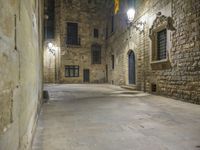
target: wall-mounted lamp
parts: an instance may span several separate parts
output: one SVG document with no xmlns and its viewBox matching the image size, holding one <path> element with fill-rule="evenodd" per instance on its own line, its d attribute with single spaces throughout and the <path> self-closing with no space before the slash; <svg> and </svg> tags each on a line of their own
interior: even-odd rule
<svg viewBox="0 0 200 150">
<path fill-rule="evenodd" d="M 53 45 L 50 41 L 48 44 L 48 49 L 52 49 L 53 47 Z"/>
<path fill-rule="evenodd" d="M 145 41 L 145 28 L 147 17 L 146 15 L 145 15 L 138 19 L 137 18 L 135 22 L 134 20 L 135 14 L 135 9 L 131 8 L 127 11 L 128 23 L 129 37 L 131 37 L 131 27 L 135 28 L 135 29 L 140 31 L 140 33 L 143 33 L 143 47 L 144 45 L 143 52 L 143 56 L 145 56 L 145 48 L 146 50 L 145 44 L 146 46 Z M 144 73 L 143 77 L 145 78 L 143 78 L 144 84 L 144 92 L 146 92 L 146 77 L 145 70 L 143 70 L 143 75 Z M 147 67 L 146 66 L 145 62 L 147 61 L 144 59 L 143 58 L 144 63 L 143 61 L 143 68 Z M 129 42 L 128 43 L 129 45 Z"/>
<path fill-rule="evenodd" d="M 139 21 L 133 22 L 135 17 L 135 9 L 133 8 L 129 8 L 131 9 L 128 9 L 127 13 L 128 21 L 128 25 L 131 27 L 132 26 L 141 32 L 145 30 L 144 29 L 146 22 L 146 18 L 144 15 Z"/>
<path fill-rule="evenodd" d="M 58 61 L 57 57 L 58 58 L 57 52 L 58 54 L 58 49 L 52 42 L 48 42 L 47 44 L 47 48 L 49 51 L 49 52 L 53 54 L 55 59 L 53 60 L 55 60 L 54 65 L 55 63 L 55 84 L 57 82 L 58 76 L 58 68 L 57 67 Z"/>
<path fill-rule="evenodd" d="M 136 29 L 140 31 L 140 32 L 144 31 L 145 26 L 146 22 L 137 22 L 136 27 Z"/>
<path fill-rule="evenodd" d="M 49 42 L 47 45 L 48 50 L 53 54 L 55 55 L 56 51 L 54 46 L 53 43 Z"/>
<path fill-rule="evenodd" d="M 129 23 L 132 23 L 134 19 L 135 15 L 135 10 L 132 8 L 130 8 L 129 10 L 128 8 L 127 15 Z"/>
</svg>

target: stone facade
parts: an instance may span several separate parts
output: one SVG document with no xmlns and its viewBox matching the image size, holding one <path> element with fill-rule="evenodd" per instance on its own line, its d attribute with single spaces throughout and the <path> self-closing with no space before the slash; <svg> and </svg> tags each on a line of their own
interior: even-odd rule
<svg viewBox="0 0 200 150">
<path fill-rule="evenodd" d="M 113 1 L 75 1 L 61 1 L 57 0 L 56 3 L 56 23 L 55 27 L 56 34 L 55 39 L 52 39 L 57 48 L 57 62 L 52 59 L 47 59 L 45 70 L 51 70 L 51 73 L 46 73 L 44 78 L 49 78 L 60 83 L 83 83 L 83 68 L 90 69 L 91 73 L 91 78 L 90 82 L 106 82 L 113 84 L 130 86 L 143 91 L 172 97 L 195 103 L 200 103 L 200 66 L 199 62 L 200 58 L 200 41 L 199 37 L 200 31 L 200 15 L 199 17 L 200 4 L 199 0 L 179 0 L 175 1 L 169 0 L 135 0 L 135 9 L 136 11 L 135 18 L 132 24 L 128 24 L 126 13 L 128 9 L 128 0 L 120 3 L 120 11 L 116 14 L 113 13 Z M 77 22 L 79 25 L 79 36 L 81 40 L 81 46 L 75 46 L 66 45 L 66 22 Z M 157 51 L 156 44 L 157 39 L 153 36 L 163 28 L 167 31 L 166 59 L 159 61 L 155 60 Z M 102 47 L 102 61 L 101 65 L 91 65 L 91 45 L 98 42 Z M 65 65 L 80 65 L 80 78 L 65 78 Z M 135 84 L 130 84 L 130 62 L 129 57 L 134 51 L 135 62 L 134 79 Z M 97 39 L 93 38 L 92 34 L 93 28 L 98 28 L 101 36 Z M 48 61 L 55 62 L 56 65 L 51 65 Z M 114 57 L 114 63 L 112 60 Z"/>
<path fill-rule="evenodd" d="M 115 17 L 116 32 L 109 37 L 107 45 L 107 61 L 109 68 L 109 81 L 119 85 L 129 85 L 128 76 L 128 53 L 131 49 L 135 52 L 136 58 L 136 86 L 138 90 L 143 90 L 148 92 L 152 92 L 152 85 L 156 85 L 156 93 L 159 94 L 176 98 L 195 103 L 200 103 L 200 63 L 199 65 L 200 57 L 200 15 L 199 17 L 200 9 L 200 1 L 196 0 L 180 0 L 175 1 L 167 0 L 145 0 L 141 1 L 136 1 L 136 14 L 134 22 L 131 27 L 122 27 L 123 18 L 125 18 L 125 7 L 122 6 L 121 10 Z M 159 11 L 164 17 L 171 17 L 174 30 L 170 30 L 168 35 L 167 58 L 168 58 L 166 62 L 152 62 L 152 47 L 153 41 L 149 38 L 150 33 L 149 31 L 156 19 L 156 15 Z M 140 22 L 145 19 L 146 24 L 143 32 L 135 28 L 138 22 Z M 111 67 L 111 54 L 115 54 L 115 63 L 116 65 L 114 71 Z"/>
<path fill-rule="evenodd" d="M 28 1 L 24 0 L 0 0 L 0 15 L 1 13 L 0 22 L 0 65 L 1 63 L 0 75 L 1 79 L 0 84 L 0 150 L 22 150 L 29 149 L 30 147 L 41 104 L 42 94 L 42 62 L 43 52 L 42 48 L 43 42 L 43 1 L 35 0 Z"/>
<path fill-rule="evenodd" d="M 90 83 L 103 83 L 106 81 L 105 50 L 105 26 L 106 28 L 105 21 L 105 15 L 107 14 L 102 14 L 105 8 L 103 7 L 104 2 L 100 1 L 92 1 L 90 2 L 87 0 L 78 1 L 80 0 L 67 1 L 67 0 L 62 1 L 56 0 L 55 3 L 55 38 L 46 40 L 46 43 L 51 42 L 55 45 L 56 53 L 54 59 L 51 53 L 45 47 L 45 66 L 44 70 L 45 70 L 44 78 L 46 82 L 51 82 L 53 81 L 59 83 L 83 83 L 83 69 L 89 69 L 90 77 Z M 66 43 L 67 29 L 67 22 L 78 23 L 78 37 L 80 40 L 77 45 L 70 45 Z M 101 64 L 92 64 L 91 48 L 93 44 L 97 44 L 101 46 Z M 65 65 L 79 65 L 79 77 L 65 77 Z M 99 33 L 99 37 L 94 39 L 93 32 L 94 29 L 98 29 Z"/>
</svg>

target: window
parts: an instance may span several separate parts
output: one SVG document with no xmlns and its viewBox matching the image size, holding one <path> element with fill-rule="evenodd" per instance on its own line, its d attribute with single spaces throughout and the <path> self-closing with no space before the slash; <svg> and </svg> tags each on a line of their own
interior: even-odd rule
<svg viewBox="0 0 200 150">
<path fill-rule="evenodd" d="M 106 39 L 108 39 L 108 26 L 106 26 Z"/>
<path fill-rule="evenodd" d="M 114 31 L 114 15 L 112 15 L 111 20 L 111 33 L 115 32 Z"/>
<path fill-rule="evenodd" d="M 94 29 L 94 38 L 98 38 L 99 37 L 99 33 L 98 29 Z"/>
<path fill-rule="evenodd" d="M 67 0 L 68 4 L 72 4 L 72 0 Z"/>
<path fill-rule="evenodd" d="M 154 20 L 152 25 L 149 31 L 149 36 L 151 40 L 151 65 L 153 69 L 166 69 L 170 68 L 170 50 L 172 47 L 172 42 L 170 38 L 170 36 L 175 29 L 173 25 L 174 20 L 170 17 L 165 16 L 160 12 L 158 12 L 157 15 L 156 19 Z"/>
<path fill-rule="evenodd" d="M 67 44 L 74 45 L 80 45 L 80 42 L 78 38 L 78 24 L 76 23 L 69 23 L 68 21 L 67 26 Z"/>
<path fill-rule="evenodd" d="M 164 30 L 163 30 L 159 32 L 157 32 L 157 60 L 161 60 L 166 59 L 166 48 L 167 44 L 166 46 L 167 42 L 167 32 L 165 28 Z"/>
<path fill-rule="evenodd" d="M 54 14 L 55 10 L 54 7 L 55 1 L 53 0 L 48 0 L 46 6 L 47 4 L 47 9 L 45 13 L 48 15 L 48 20 L 46 20 L 45 27 L 45 38 L 48 39 L 53 39 L 54 37 L 54 18 L 55 18 Z"/>
<path fill-rule="evenodd" d="M 157 92 L 157 85 L 155 84 L 151 84 L 151 91 L 153 92 Z"/>
<path fill-rule="evenodd" d="M 114 69 L 115 65 L 114 60 L 114 55 L 111 56 L 112 65 L 112 69 Z"/>
<path fill-rule="evenodd" d="M 173 25 L 174 21 L 172 17 L 169 17 L 161 14 L 163 13 L 159 12 L 158 12 L 156 17 L 149 31 L 149 36 L 151 40 L 151 66 L 152 70 L 159 70 L 170 69 L 171 67 L 170 55 L 170 51 L 172 47 L 172 40 L 170 37 L 173 31 L 175 31 L 175 27 Z"/>
<path fill-rule="evenodd" d="M 92 46 L 92 53 L 91 51 L 92 57 L 92 64 L 101 64 L 101 46 L 97 44 L 93 45 Z"/>
<path fill-rule="evenodd" d="M 69 65 L 65 66 L 65 77 L 79 77 L 79 66 L 75 65 L 67 66 Z"/>
</svg>

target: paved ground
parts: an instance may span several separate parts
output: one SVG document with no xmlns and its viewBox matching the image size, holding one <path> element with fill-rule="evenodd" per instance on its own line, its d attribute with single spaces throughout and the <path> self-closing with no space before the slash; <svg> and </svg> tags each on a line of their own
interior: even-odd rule
<svg viewBox="0 0 200 150">
<path fill-rule="evenodd" d="M 157 96 L 148 95 L 148 94 L 127 91 L 114 86 L 104 85 L 50 85 L 46 87 L 50 92 L 51 100 L 43 106 L 36 135 L 33 146 L 33 150 L 200 150 L 200 106 Z"/>
</svg>

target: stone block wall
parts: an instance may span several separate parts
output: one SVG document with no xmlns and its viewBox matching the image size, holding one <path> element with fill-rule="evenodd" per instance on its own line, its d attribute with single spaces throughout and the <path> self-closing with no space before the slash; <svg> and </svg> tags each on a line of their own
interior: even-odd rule
<svg viewBox="0 0 200 150">
<path fill-rule="evenodd" d="M 157 76 L 157 80 L 159 88 L 159 93 L 163 94 L 168 96 L 175 97 L 194 103 L 200 103 L 200 63 L 199 65 L 200 59 L 200 37 L 199 39 L 200 31 L 200 1 L 196 0 L 186 1 L 188 0 L 178 1 L 173 1 L 172 6 L 172 18 L 173 16 L 175 30 L 172 35 L 172 44 L 173 46 L 170 52 L 171 62 L 171 69 L 165 71 L 155 72 L 152 73 L 152 76 Z"/>
<path fill-rule="evenodd" d="M 0 71 L 0 75 L 1 79 L 0 84 L 0 150 L 26 150 L 30 148 L 31 143 L 41 104 L 42 96 L 42 62 L 43 52 L 42 48 L 43 42 L 43 1 L 35 0 L 28 1 L 22 0 L 7 0 L 9 1 L 0 0 L 0 12 L 1 16 L 0 21 L 0 62 L 1 66 Z"/>
<path fill-rule="evenodd" d="M 69 1 L 63 1 L 55 0 L 56 4 L 55 10 L 56 8 L 55 19 L 55 38 L 51 40 L 56 46 L 59 50 L 56 56 L 57 61 L 55 66 L 52 62 L 55 62 L 51 56 L 45 52 L 46 59 L 46 65 L 44 70 L 46 70 L 44 76 L 45 80 L 52 79 L 49 81 L 51 83 L 55 76 L 54 70 L 56 72 L 57 76 L 56 82 L 61 83 L 83 83 L 83 69 L 90 69 L 90 83 L 104 83 L 106 80 L 105 51 L 105 33 L 106 23 L 104 19 L 106 14 L 102 13 L 105 8 L 103 7 L 104 2 L 100 1 L 92 1 L 90 2 L 86 0 L 81 1 L 77 0 Z M 78 36 L 80 39 L 80 45 L 66 45 L 67 27 L 67 22 L 71 22 L 78 23 Z M 92 44 L 97 44 L 101 45 L 101 64 L 92 64 L 91 55 L 91 48 Z M 79 65 L 79 77 L 65 77 L 65 65 Z M 99 37 L 94 39 L 93 35 L 93 31 L 96 27 L 99 31 Z M 51 69 L 51 73 L 47 71 Z M 49 63 L 51 59 L 51 64 Z"/>
<path fill-rule="evenodd" d="M 100 83 L 105 82 L 106 77 L 105 66 L 105 39 L 105 22 L 103 21 L 104 17 L 101 13 L 103 6 L 101 1 L 95 1 L 97 2 L 91 1 L 90 4 L 87 0 L 83 1 L 74 0 L 71 5 L 68 1 L 62 2 L 61 7 L 61 13 L 63 14 L 60 21 L 60 27 L 61 55 L 60 78 L 61 83 L 83 83 L 83 69 L 90 69 L 90 83 Z M 80 39 L 80 46 L 69 46 L 66 44 L 66 40 L 67 30 L 66 32 L 67 25 L 66 27 L 67 22 L 74 22 L 78 23 L 78 35 Z M 101 64 L 92 64 L 91 55 L 91 46 L 96 43 L 101 45 Z M 69 78 L 65 77 L 65 65 L 79 65 L 79 78 Z M 99 35 L 98 39 L 93 37 L 93 31 L 96 27 L 99 31 Z"/>
<path fill-rule="evenodd" d="M 199 53 L 200 49 L 199 42 L 200 29 L 199 20 L 200 1 L 198 0 L 150 0 L 135 0 L 135 7 L 136 11 L 135 18 L 132 25 L 127 24 L 127 18 L 126 13 L 128 9 L 127 1 L 125 0 L 120 2 L 120 10 L 117 14 L 113 15 L 113 1 L 86 1 L 88 0 L 79 1 L 75 0 L 71 1 L 61 1 L 57 0 L 56 3 L 56 35 L 53 41 L 57 46 L 58 50 L 55 61 L 53 56 L 51 56 L 51 64 L 47 63 L 45 79 L 48 78 L 52 81 L 57 77 L 57 82 L 62 83 L 83 83 L 83 69 L 90 69 L 91 82 L 100 83 L 107 81 L 110 83 L 120 85 L 129 85 L 128 56 L 131 50 L 134 52 L 136 61 L 135 63 L 136 71 L 136 84 L 133 85 L 139 90 L 152 93 L 152 87 L 156 85 L 156 94 L 163 95 L 195 103 L 199 103 L 200 86 L 199 79 L 200 75 L 199 68 Z M 152 54 L 154 50 L 150 36 L 150 30 L 156 20 L 158 13 L 166 17 L 170 17 L 174 29 L 168 32 L 167 57 L 167 62 L 157 63 L 153 63 Z M 70 46 L 66 44 L 66 22 L 77 22 L 79 27 L 79 35 L 81 42 L 81 46 Z M 102 65 L 95 65 L 91 64 L 91 45 L 96 42 L 102 46 Z M 80 69 L 80 77 L 76 78 L 65 78 L 65 65 L 79 65 Z M 98 39 L 93 38 L 93 29 L 98 27 L 100 35 Z M 144 28 L 139 27 L 137 23 L 145 21 Z M 114 31 L 111 30 L 112 23 L 112 16 L 114 16 Z M 114 62 L 115 66 L 113 70 L 112 66 L 112 54 L 115 58 Z M 49 74 L 48 70 L 52 71 Z"/>
<path fill-rule="evenodd" d="M 128 85 L 128 56 L 127 54 L 130 49 L 134 51 L 137 57 L 136 66 L 136 75 L 137 81 L 136 83 L 137 89 L 152 92 L 152 84 L 156 84 L 157 89 L 156 93 L 158 94 L 176 98 L 194 103 L 200 103 L 200 67 L 199 63 L 200 59 L 200 37 L 199 39 L 200 31 L 200 1 L 196 0 L 180 0 L 175 1 L 167 0 L 146 0 L 142 1 L 136 0 L 136 7 L 135 23 L 145 19 L 146 22 L 144 32 L 141 32 L 132 26 L 129 28 L 120 26 L 126 16 L 125 12 L 127 11 L 124 6 L 115 17 L 116 32 L 109 36 L 107 44 L 107 60 L 109 73 L 109 81 L 119 85 Z M 149 37 L 149 31 L 158 12 L 160 12 L 164 15 L 173 19 L 173 25 L 175 30 L 170 32 L 170 36 L 169 39 L 172 47 L 168 48 L 169 60 L 168 67 L 160 68 L 159 64 L 155 66 L 151 64 L 151 54 L 152 48 L 151 46 L 152 42 Z M 115 54 L 115 69 L 111 69 L 111 54 Z"/>
</svg>

